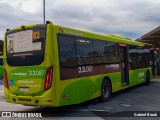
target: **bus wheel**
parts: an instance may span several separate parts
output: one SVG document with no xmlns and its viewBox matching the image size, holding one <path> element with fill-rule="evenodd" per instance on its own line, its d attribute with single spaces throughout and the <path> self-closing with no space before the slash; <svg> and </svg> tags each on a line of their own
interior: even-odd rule
<svg viewBox="0 0 160 120">
<path fill-rule="evenodd" d="M 145 84 L 148 85 L 150 84 L 150 74 L 147 70 L 146 75 L 146 80 Z"/>
<path fill-rule="evenodd" d="M 111 85 L 109 81 L 110 80 L 105 79 L 102 81 L 101 88 L 101 97 L 100 98 L 102 102 L 109 100 L 111 96 L 112 90 Z"/>
</svg>

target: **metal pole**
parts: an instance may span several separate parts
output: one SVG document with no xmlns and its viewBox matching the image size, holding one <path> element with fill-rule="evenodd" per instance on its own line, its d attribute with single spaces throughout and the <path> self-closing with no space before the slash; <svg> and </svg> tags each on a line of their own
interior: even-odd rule
<svg viewBox="0 0 160 120">
<path fill-rule="evenodd" d="M 43 11 L 44 23 L 45 25 L 45 0 L 43 0 Z"/>
</svg>

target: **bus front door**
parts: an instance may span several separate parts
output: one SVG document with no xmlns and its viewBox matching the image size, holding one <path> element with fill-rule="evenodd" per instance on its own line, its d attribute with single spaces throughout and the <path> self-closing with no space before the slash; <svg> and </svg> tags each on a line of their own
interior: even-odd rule
<svg viewBox="0 0 160 120">
<path fill-rule="evenodd" d="M 128 50 L 127 46 L 125 46 L 121 47 L 123 46 L 120 47 L 121 61 L 122 66 L 121 69 L 122 67 L 121 72 L 121 82 L 122 84 L 120 85 L 125 86 L 129 84 L 129 61 L 128 63 L 129 59 Z"/>
</svg>

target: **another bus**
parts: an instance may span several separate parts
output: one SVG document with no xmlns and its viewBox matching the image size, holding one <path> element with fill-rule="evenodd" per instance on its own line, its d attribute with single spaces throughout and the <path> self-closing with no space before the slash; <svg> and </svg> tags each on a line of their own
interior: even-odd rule
<svg viewBox="0 0 160 120">
<path fill-rule="evenodd" d="M 151 45 L 133 41 L 129 39 L 112 35 L 102 35 L 84 31 L 74 29 L 53 24 L 49 21 L 45 24 L 37 24 L 26 26 L 22 26 L 12 29 L 8 29 L 5 35 L 4 48 L 4 68 L 5 97 L 7 102 L 27 105 L 44 106 L 61 106 L 81 103 L 94 98 L 100 98 L 101 101 L 105 101 L 109 99 L 112 93 L 141 83 L 149 84 L 152 75 L 151 66 L 152 56 L 150 51 Z"/>
</svg>

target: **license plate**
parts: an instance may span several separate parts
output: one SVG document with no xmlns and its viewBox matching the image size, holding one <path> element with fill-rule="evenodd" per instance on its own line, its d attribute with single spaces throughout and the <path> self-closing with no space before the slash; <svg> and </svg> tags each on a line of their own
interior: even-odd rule
<svg viewBox="0 0 160 120">
<path fill-rule="evenodd" d="M 19 90 L 22 91 L 28 91 L 28 87 L 20 87 Z"/>
</svg>

